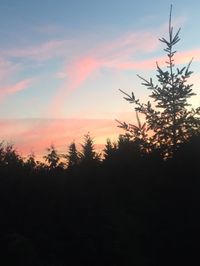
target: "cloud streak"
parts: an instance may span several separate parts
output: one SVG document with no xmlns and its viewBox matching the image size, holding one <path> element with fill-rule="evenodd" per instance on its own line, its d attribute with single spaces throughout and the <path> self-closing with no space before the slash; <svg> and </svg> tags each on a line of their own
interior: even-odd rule
<svg viewBox="0 0 200 266">
<path fill-rule="evenodd" d="M 137 60 L 133 58 L 132 60 L 128 59 L 128 53 L 130 57 L 134 54 L 133 51 L 127 51 L 126 49 L 124 57 L 121 54 L 119 59 L 117 55 L 111 55 L 99 57 L 99 56 L 88 55 L 84 57 L 75 60 L 66 68 L 65 72 L 62 72 L 62 77 L 66 77 L 66 81 L 63 86 L 59 88 L 58 92 L 55 96 L 53 104 L 51 108 L 55 114 L 55 112 L 62 114 L 62 109 L 67 97 L 74 91 L 83 85 L 90 77 L 95 76 L 94 73 L 101 70 L 103 68 L 107 68 L 113 71 L 118 70 L 124 71 L 128 70 L 132 70 L 136 72 L 145 70 L 150 71 L 156 68 L 156 63 L 157 61 L 160 67 L 166 67 L 166 56 L 159 57 L 155 57 L 145 60 Z M 192 57 L 194 62 L 200 62 L 200 49 L 194 49 L 194 50 L 179 52 L 175 58 L 175 62 L 177 65 L 189 63 Z M 156 49 L 156 45 L 154 48 L 150 45 L 149 49 Z M 145 49 L 145 46 L 142 48 Z M 111 49 L 111 47 L 108 48 Z M 119 52 L 122 53 L 122 51 Z"/>
<path fill-rule="evenodd" d="M 1 87 L 0 88 L 0 101 L 2 101 L 9 96 L 16 94 L 19 92 L 24 90 L 27 89 L 31 82 L 31 80 L 30 79 L 26 79 L 24 80 L 23 80 L 11 86 Z"/>
<path fill-rule="evenodd" d="M 13 59 L 11 58 L 18 59 L 38 61 L 38 62 L 56 58 L 58 57 L 65 61 L 65 65 L 55 77 L 61 79 L 62 85 L 58 87 L 52 101 L 49 105 L 47 116 L 52 115 L 56 116 L 63 115 L 63 107 L 69 95 L 82 86 L 89 80 L 97 76 L 104 69 L 108 69 L 115 74 L 119 70 L 123 71 L 130 70 L 137 72 L 154 69 L 157 60 L 162 67 L 166 58 L 163 57 L 157 58 L 154 53 L 160 50 L 160 43 L 154 33 L 160 34 L 166 26 L 165 24 L 152 31 L 148 31 L 129 32 L 111 40 L 98 43 L 94 42 L 88 43 L 88 45 L 84 46 L 85 38 L 82 37 L 74 39 L 56 39 L 39 44 L 34 46 L 10 49 L 0 52 L 1 56 L 11 60 Z M 179 53 L 177 59 L 177 63 L 185 63 L 186 59 L 191 58 L 195 51 L 195 60 L 199 60 L 200 51 L 197 49 L 191 52 Z M 24 83 L 23 83 L 16 84 L 13 88 L 5 87 L 1 89 L 0 99 L 17 92 L 20 87 L 23 91 Z M 9 73 L 11 66 L 8 66 L 8 71 L 3 71 L 3 62 L 1 68 L 1 60 L 0 62 L 0 79 Z M 55 30 L 53 26 L 51 26 L 46 30 L 51 32 Z M 147 54 L 149 59 L 143 59 Z"/>
<path fill-rule="evenodd" d="M 147 53 L 156 51 L 159 47 L 159 43 L 154 39 L 156 39 L 153 33 L 145 32 L 137 32 L 135 33 L 129 33 L 125 35 L 121 36 L 114 40 L 104 43 L 98 45 L 85 54 L 78 57 L 74 57 L 70 62 L 67 62 L 65 67 L 62 72 L 58 73 L 58 75 L 61 79 L 65 78 L 64 84 L 59 88 L 57 93 L 49 109 L 54 111 L 52 113 L 62 114 L 62 109 L 67 97 L 74 91 L 78 88 L 82 86 L 86 81 L 96 73 L 102 69 L 105 68 L 113 70 L 118 69 L 124 70 L 127 69 L 132 69 L 151 68 L 144 63 L 146 62 L 138 62 L 135 58 L 139 53 Z M 129 62 L 130 58 L 134 58 Z"/>
</svg>

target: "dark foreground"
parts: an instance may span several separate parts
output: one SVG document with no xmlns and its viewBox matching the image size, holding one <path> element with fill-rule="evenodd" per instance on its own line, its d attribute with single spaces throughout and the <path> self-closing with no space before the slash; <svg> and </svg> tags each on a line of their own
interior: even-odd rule
<svg viewBox="0 0 200 266">
<path fill-rule="evenodd" d="M 83 164 L 78 167 L 66 170 L 58 169 L 51 170 L 43 169 L 34 169 L 23 167 L 13 163 L 8 166 L 1 164 L 0 191 L 0 235 L 1 265 L 31 265 L 53 265 L 58 266 L 69 265 L 102 265 L 124 265 L 195 265 L 199 265 L 200 213 L 200 141 L 196 140 L 183 147 L 174 159 L 164 162 L 154 155 L 141 158 L 129 151 L 119 154 L 100 163 Z"/>
</svg>

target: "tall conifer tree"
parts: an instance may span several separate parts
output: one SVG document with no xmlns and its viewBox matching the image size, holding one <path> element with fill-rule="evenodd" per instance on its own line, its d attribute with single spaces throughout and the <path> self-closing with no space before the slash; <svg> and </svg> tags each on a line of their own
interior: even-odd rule
<svg viewBox="0 0 200 266">
<path fill-rule="evenodd" d="M 180 144 L 187 140 L 195 134 L 200 133 L 200 108 L 188 108 L 189 104 L 188 99 L 196 94 L 192 90 L 192 85 L 188 84 L 187 82 L 192 73 L 190 70 L 191 60 L 187 66 L 178 69 L 175 65 L 175 56 L 176 52 L 174 47 L 180 40 L 179 36 L 180 28 L 175 34 L 173 31 L 173 27 L 171 23 L 172 7 L 171 5 L 170 11 L 169 22 L 168 39 L 164 38 L 159 39 L 165 46 L 164 50 L 167 54 L 166 69 L 162 69 L 157 62 L 157 76 L 158 84 L 155 84 L 152 79 L 148 80 L 138 75 L 138 77 L 142 80 L 142 84 L 151 91 L 150 96 L 156 104 L 154 105 L 149 101 L 145 104 L 141 103 L 132 92 L 131 96 L 125 92 L 120 90 L 125 96 L 124 98 L 131 103 L 135 104 L 135 110 L 144 116 L 146 121 L 146 131 L 149 132 L 149 143 L 153 149 L 154 148 L 160 149 L 163 156 L 168 157 L 173 155 L 173 154 Z M 124 128 L 127 132 L 131 133 L 134 138 L 135 136 L 134 125 L 124 123 L 120 123 L 120 127 Z"/>
</svg>

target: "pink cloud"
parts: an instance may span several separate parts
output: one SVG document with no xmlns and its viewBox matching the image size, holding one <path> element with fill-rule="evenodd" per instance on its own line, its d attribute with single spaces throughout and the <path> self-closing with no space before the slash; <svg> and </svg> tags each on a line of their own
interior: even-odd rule
<svg viewBox="0 0 200 266">
<path fill-rule="evenodd" d="M 91 56 L 92 57 L 85 57 L 75 60 L 68 66 L 67 66 L 65 71 L 67 78 L 67 82 L 65 82 L 63 86 L 59 89 L 59 92 L 55 96 L 53 102 L 53 103 L 50 108 L 52 111 L 56 110 L 56 113 L 62 112 L 62 107 L 67 96 L 80 86 L 90 77 L 93 72 L 99 68 L 102 64 L 101 60 L 98 60 L 98 59 Z"/>
<path fill-rule="evenodd" d="M 129 40 L 128 36 L 124 42 L 124 46 L 121 44 L 117 46 L 117 44 L 109 44 L 107 51 L 105 46 L 97 49 L 98 52 L 95 57 L 94 55 L 90 55 L 80 58 L 74 60 L 62 73 L 62 78 L 67 78 L 67 80 L 61 88 L 59 88 L 58 92 L 53 100 L 53 104 L 51 106 L 51 110 L 53 110 L 54 114 L 57 113 L 62 114 L 62 108 L 64 105 L 67 96 L 75 90 L 82 86 L 90 77 L 95 76 L 94 72 L 100 71 L 100 69 L 105 67 L 114 70 L 116 69 L 121 70 L 134 70 L 138 72 L 140 71 L 156 69 L 156 63 L 157 61 L 160 67 L 166 67 L 166 54 L 161 57 L 154 57 L 147 60 L 138 60 L 134 59 L 130 60 L 127 56 L 131 57 L 131 52 L 134 56 L 134 51 L 128 48 L 124 50 L 124 57 L 122 57 L 123 50 L 118 51 L 120 55 L 120 59 L 113 51 L 112 55 L 112 49 L 117 49 L 117 47 L 125 47 L 134 38 L 131 35 Z M 187 64 L 193 56 L 195 61 L 200 61 L 200 49 L 194 49 L 194 50 L 179 52 L 175 57 L 175 61 L 176 65 L 183 64 Z M 135 49 L 144 49 L 155 50 L 159 47 L 152 41 L 153 37 L 148 40 L 149 36 L 144 34 L 143 38 L 148 38 L 141 43 L 146 43 L 140 48 L 138 42 Z M 110 53 L 109 55 L 108 50 Z"/>
<path fill-rule="evenodd" d="M 193 57 L 193 61 L 199 62 L 200 60 L 200 49 L 191 49 L 193 50 L 185 51 L 177 53 L 176 58 L 177 63 L 182 64 L 189 63 L 189 62 Z"/>
<path fill-rule="evenodd" d="M 124 71 L 129 69 L 134 70 L 152 70 L 155 66 L 155 62 L 160 60 L 157 58 L 152 58 L 148 60 L 138 60 L 139 55 L 142 55 L 157 51 L 160 47 L 160 43 L 155 35 L 155 29 L 154 31 L 144 32 L 146 31 L 128 33 L 118 37 L 113 40 L 98 44 L 94 46 L 91 41 L 90 49 L 84 52 L 81 46 L 84 41 L 70 40 L 52 40 L 35 46 L 12 49 L 2 52 L 1 54 L 6 57 L 26 58 L 36 60 L 45 60 L 62 55 L 65 59 L 70 52 L 70 61 L 66 62 L 66 66 L 56 75 L 63 80 L 63 85 L 58 89 L 53 101 L 50 105 L 48 112 L 51 114 L 52 109 L 54 114 L 60 115 L 65 102 L 70 93 L 79 88 L 87 81 L 103 68 L 107 68 L 114 71 L 117 69 Z M 156 31 L 160 34 L 165 26 L 161 25 Z M 51 26 L 45 30 L 49 31 L 54 30 L 54 26 Z M 75 52 L 81 50 L 77 53 Z"/>
<path fill-rule="evenodd" d="M 27 89 L 27 88 L 30 84 L 31 80 L 29 79 L 25 79 L 27 80 L 23 80 L 15 84 L 16 85 L 8 86 L 0 88 L 0 99 L 1 101 L 7 97 L 11 95 L 15 94 L 26 89 Z"/>
<path fill-rule="evenodd" d="M 141 70 L 147 70 L 156 69 L 156 62 L 158 62 L 159 66 L 163 67 L 166 66 L 166 56 L 164 55 L 161 57 L 155 57 L 148 60 L 142 60 L 138 61 L 136 60 L 120 62 L 116 62 L 110 63 L 110 67 L 116 68 L 122 70 L 134 69 Z M 192 49 L 194 50 L 184 51 L 178 52 L 175 56 L 175 64 L 177 65 L 182 64 L 186 64 L 190 62 L 193 57 L 193 61 L 199 62 L 200 60 L 200 49 Z"/>
<path fill-rule="evenodd" d="M 79 86 L 80 85 L 90 76 L 92 72 L 98 68 L 100 65 L 101 67 L 101 61 L 93 57 L 85 57 L 75 61 L 69 66 L 68 66 L 66 71 L 70 82 L 70 89 L 72 90 Z"/>
<path fill-rule="evenodd" d="M 58 73 L 58 77 L 62 79 L 67 78 L 63 85 L 58 90 L 49 109 L 54 111 L 52 113 L 62 114 L 62 109 L 67 96 L 75 90 L 83 85 L 90 77 L 94 76 L 94 72 L 100 71 L 102 68 L 117 69 L 133 69 L 143 68 L 146 64 L 143 62 L 138 62 L 134 59 L 130 62 L 128 61 L 130 57 L 134 57 L 140 52 L 146 53 L 154 51 L 158 48 L 159 44 L 155 39 L 156 39 L 153 35 L 153 33 L 145 32 L 137 32 L 135 33 L 129 33 L 109 42 L 98 45 L 82 56 L 73 58 L 69 63 L 68 61 L 64 70 Z"/>
</svg>

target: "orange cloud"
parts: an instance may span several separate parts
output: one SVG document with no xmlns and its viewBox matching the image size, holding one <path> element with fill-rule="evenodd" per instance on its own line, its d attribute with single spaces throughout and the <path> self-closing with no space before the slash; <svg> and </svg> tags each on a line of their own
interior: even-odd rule
<svg viewBox="0 0 200 266">
<path fill-rule="evenodd" d="M 67 152 L 68 146 L 74 140 L 78 145 L 83 142 L 83 136 L 89 131 L 95 142 L 98 147 L 105 144 L 107 138 L 109 137 L 113 140 L 117 139 L 117 137 L 121 131 L 117 126 L 117 124 L 114 120 L 98 119 L 18 119 L 16 120 L 0 120 L 0 139 L 3 140 L 14 143 L 17 149 L 22 155 L 26 155 L 33 151 L 36 153 L 36 156 L 42 158 L 42 155 L 44 155 L 46 148 L 50 146 L 52 142 L 61 153 Z"/>
<path fill-rule="evenodd" d="M 19 82 L 14 85 L 0 88 L 0 99 L 1 101 L 7 97 L 11 95 L 15 94 L 26 89 L 30 84 L 30 79 L 25 79 L 27 80 L 23 80 Z"/>
</svg>

